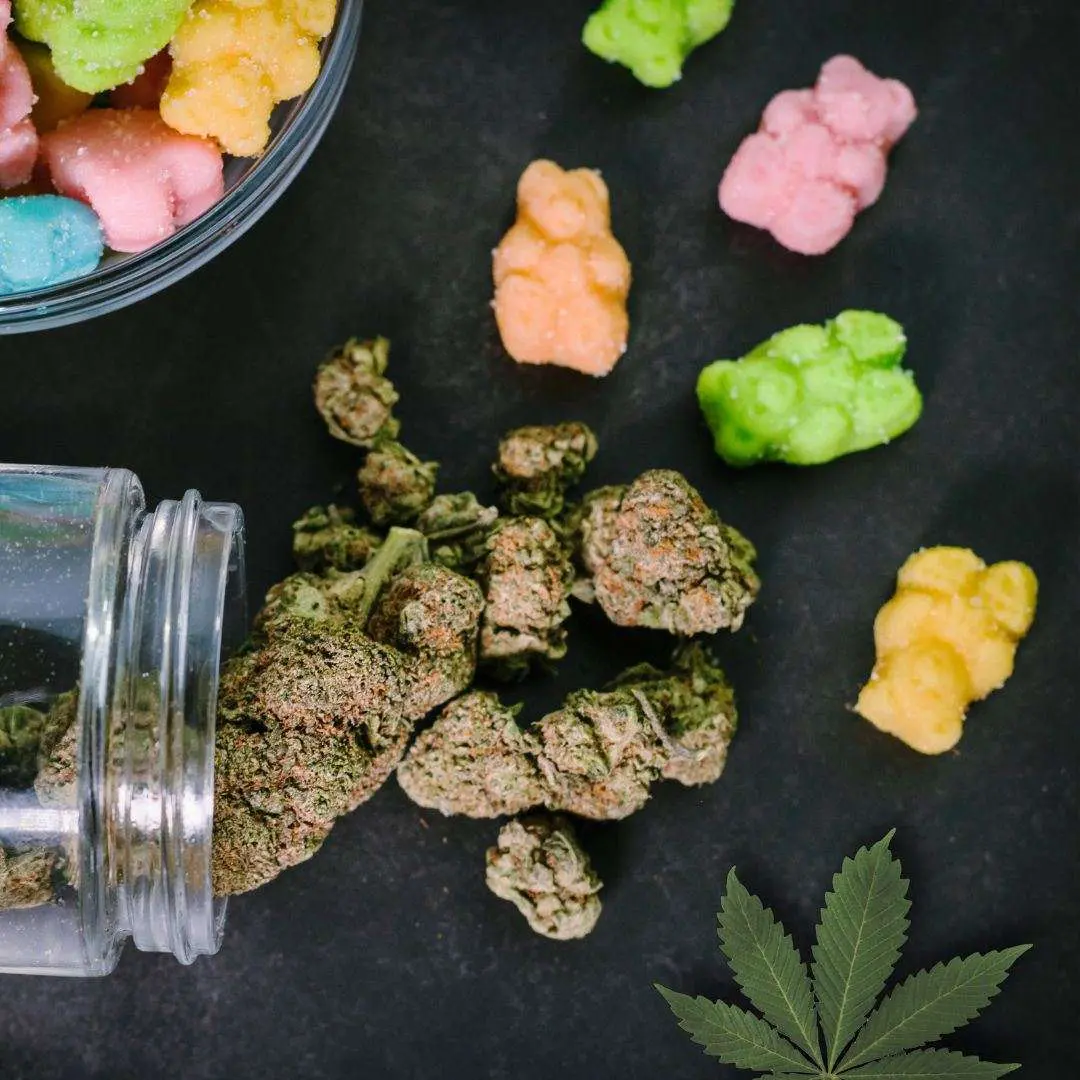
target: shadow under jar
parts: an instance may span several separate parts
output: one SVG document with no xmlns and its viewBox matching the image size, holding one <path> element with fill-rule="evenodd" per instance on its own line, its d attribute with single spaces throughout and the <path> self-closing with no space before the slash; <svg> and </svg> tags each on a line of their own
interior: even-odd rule
<svg viewBox="0 0 1080 1080">
<path fill-rule="evenodd" d="M 334 28 L 321 46 L 322 65 L 315 83 L 303 96 L 280 104 L 271 118 L 272 136 L 263 154 L 256 159 L 225 158 L 225 196 L 203 215 L 151 249 L 130 256 L 109 252 L 95 272 L 62 284 L 0 297 L 0 335 L 53 328 L 112 312 L 148 297 L 187 276 L 225 249 L 259 220 L 289 186 L 316 147 L 339 104 L 354 61 L 360 33 L 363 0 L 339 0 Z"/>
<path fill-rule="evenodd" d="M 127 471 L 0 465 L 0 972 L 98 976 L 112 971 L 127 938 L 141 951 L 170 952 L 184 964 L 219 950 L 226 906 L 211 893 L 211 867 L 214 783 L 214 722 L 220 660 L 246 633 L 243 516 L 234 504 L 204 502 L 195 491 L 148 512 L 139 479 Z"/>
</svg>

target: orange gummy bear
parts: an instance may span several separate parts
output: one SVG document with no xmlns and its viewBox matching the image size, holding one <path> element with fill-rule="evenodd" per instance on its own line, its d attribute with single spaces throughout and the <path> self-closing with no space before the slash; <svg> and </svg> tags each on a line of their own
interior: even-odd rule
<svg viewBox="0 0 1080 1080">
<path fill-rule="evenodd" d="M 565 171 L 551 161 L 532 162 L 518 184 L 518 218 L 494 253 L 495 314 L 505 349 L 520 363 L 561 365 L 595 376 L 607 375 L 626 349 L 629 325 L 626 307 L 632 271 L 626 254 L 611 232 L 609 192 L 598 172 L 588 169 Z"/>
<path fill-rule="evenodd" d="M 1001 562 L 989 567 L 970 550 L 938 546 L 912 555 L 899 572 L 897 594 L 880 610 L 874 626 L 877 661 L 870 679 L 861 693 L 855 710 L 881 730 L 892 734 L 923 754 L 940 754 L 955 747 L 961 736 L 968 705 L 1000 688 L 1012 674 L 1017 644 L 1030 628 L 1035 613 L 1038 584 L 1033 570 L 1019 562 Z"/>
<path fill-rule="evenodd" d="M 264 149 L 270 137 L 269 119 L 275 104 L 305 93 L 315 81 L 321 66 L 319 43 L 332 30 L 337 0 L 200 0 L 191 9 L 170 44 L 173 67 L 160 104 L 161 117 L 178 132 L 215 138 L 225 152 L 241 157 L 256 156 Z"/>
</svg>

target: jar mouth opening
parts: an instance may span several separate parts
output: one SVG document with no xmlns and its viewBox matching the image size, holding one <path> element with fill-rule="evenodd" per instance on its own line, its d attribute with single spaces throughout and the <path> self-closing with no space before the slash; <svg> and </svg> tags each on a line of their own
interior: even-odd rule
<svg viewBox="0 0 1080 1080">
<path fill-rule="evenodd" d="M 225 911 L 212 892 L 215 716 L 221 656 L 241 641 L 247 619 L 242 512 L 233 504 L 205 503 L 196 491 L 189 491 L 182 500 L 162 502 L 152 513 L 137 515 L 128 538 L 109 534 L 96 593 L 91 591 L 80 703 L 86 783 L 81 804 L 83 835 L 101 840 L 84 845 L 82 881 L 103 883 L 100 889 L 82 898 L 86 928 L 111 925 L 129 934 L 140 951 L 170 952 L 184 964 L 219 950 Z M 135 505 L 142 507 L 142 493 L 134 476 L 108 473 L 102 491 L 100 529 Z M 138 497 L 114 498 L 118 475 Z"/>
</svg>

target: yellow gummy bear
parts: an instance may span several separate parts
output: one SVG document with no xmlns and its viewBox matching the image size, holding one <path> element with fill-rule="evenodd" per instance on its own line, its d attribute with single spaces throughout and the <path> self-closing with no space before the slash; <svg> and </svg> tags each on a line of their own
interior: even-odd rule
<svg viewBox="0 0 1080 1080">
<path fill-rule="evenodd" d="M 192 7 L 169 47 L 174 65 L 160 105 L 162 118 L 178 132 L 215 138 L 225 152 L 241 157 L 256 156 L 265 148 L 270 136 L 269 119 L 275 104 L 306 93 L 318 75 L 321 63 L 319 42 L 332 31 L 337 0 L 201 0 Z"/>
<path fill-rule="evenodd" d="M 1033 570 L 1019 562 L 1001 562 L 989 567 L 969 549 L 939 547 L 922 550 L 909 558 L 899 572 L 897 594 L 879 611 L 874 628 L 877 662 L 856 706 L 856 711 L 881 730 L 892 734 L 923 754 L 940 754 L 955 747 L 961 736 L 968 705 L 1002 687 L 1012 673 L 1017 643 L 1029 630 L 1035 614 L 1038 584 Z"/>
</svg>

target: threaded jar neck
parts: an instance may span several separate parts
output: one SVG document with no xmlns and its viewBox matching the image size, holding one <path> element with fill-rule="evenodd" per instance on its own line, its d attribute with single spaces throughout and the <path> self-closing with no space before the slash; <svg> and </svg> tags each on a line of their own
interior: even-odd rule
<svg viewBox="0 0 1080 1080">
<path fill-rule="evenodd" d="M 211 882 L 216 697 L 221 653 L 240 642 L 246 623 L 241 512 L 234 504 L 206 503 L 191 490 L 179 501 L 163 501 L 153 512 L 128 515 L 130 529 L 115 592 L 115 611 L 101 614 L 111 632 L 92 644 L 90 620 L 84 658 L 84 710 L 102 706 L 100 716 L 82 729 L 100 733 L 100 745 L 84 745 L 84 771 L 101 802 L 84 796 L 81 810 L 98 818 L 100 843 L 84 854 L 83 880 L 102 882 L 101 911 L 120 937 L 129 934 L 139 950 L 171 953 L 184 964 L 219 950 L 224 922 L 224 903 L 213 898 Z M 108 473 L 99 525 L 108 531 L 110 488 L 117 496 L 116 517 L 132 509 L 132 483 L 139 503 L 142 491 L 131 474 Z M 99 678 L 85 678 L 96 665 Z"/>
</svg>

